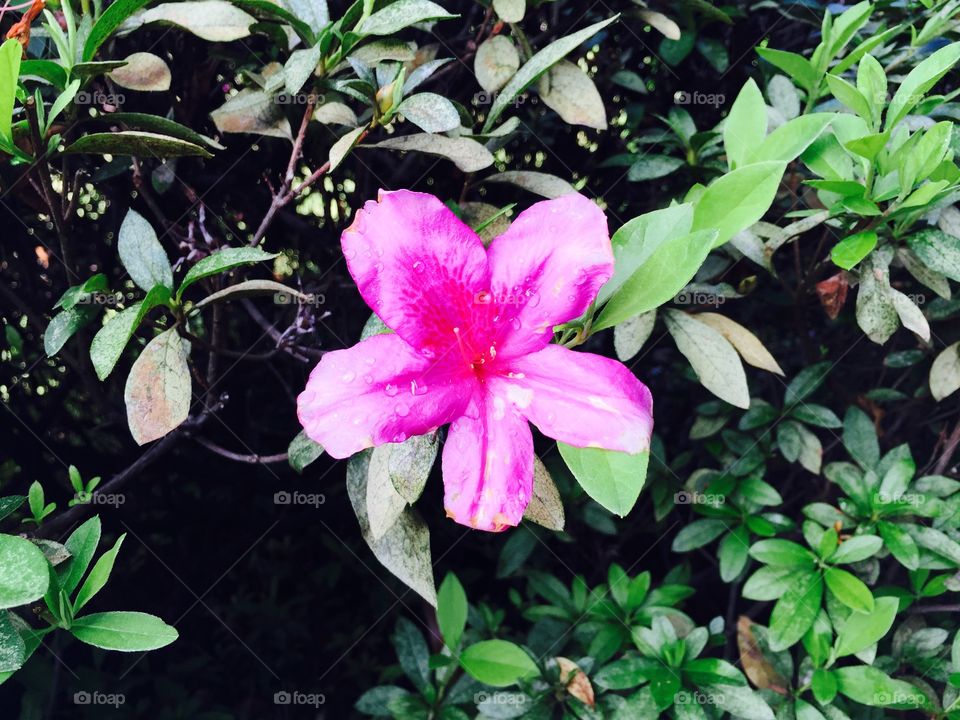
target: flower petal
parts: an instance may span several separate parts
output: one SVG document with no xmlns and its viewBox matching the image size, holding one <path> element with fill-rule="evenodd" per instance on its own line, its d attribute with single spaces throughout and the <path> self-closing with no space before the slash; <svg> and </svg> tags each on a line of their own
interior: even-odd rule
<svg viewBox="0 0 960 720">
<path fill-rule="evenodd" d="M 610 450 L 636 453 L 648 448 L 653 425 L 651 392 L 623 364 L 602 356 L 574 351 L 555 345 L 551 345 L 536 353 L 506 362 L 501 375 L 488 381 L 492 391 L 506 397 L 518 410 L 547 436 L 577 447 L 598 447 Z"/>
<path fill-rule="evenodd" d="M 308 436 L 322 445 L 327 453 L 336 458 L 345 458 L 365 448 L 391 442 L 401 442 L 410 436 L 423 434 L 449 422 L 463 413 L 475 383 L 467 376 L 454 373 L 420 355 L 394 333 L 371 337 L 350 348 L 327 353 L 313 371 L 297 401 L 298 418 Z"/>
<path fill-rule="evenodd" d="M 505 320 L 497 351 L 502 355 L 515 356 L 541 349 L 552 339 L 552 327 L 577 318 L 587 309 L 601 286 L 613 275 L 614 259 L 605 216 L 597 205 L 579 194 L 569 194 L 552 200 L 539 202 L 520 214 L 505 233 L 494 240 L 488 251 L 491 274 L 491 292 Z"/>
<path fill-rule="evenodd" d="M 439 356 L 456 344 L 453 327 L 463 327 L 470 319 L 475 296 L 489 287 L 489 272 L 485 249 L 479 237 L 454 215 L 442 202 L 432 195 L 403 190 L 381 193 L 377 201 L 368 201 L 342 236 L 341 243 L 348 267 L 364 299 L 384 323 L 415 348 L 429 357 Z"/>
<path fill-rule="evenodd" d="M 442 465 L 447 515 L 458 523 L 482 530 L 499 531 L 519 523 L 532 494 L 533 480 L 533 448 L 532 435 L 527 421 L 502 397 L 484 391 L 476 393 L 463 416 L 452 422 L 443 450 Z"/>
</svg>

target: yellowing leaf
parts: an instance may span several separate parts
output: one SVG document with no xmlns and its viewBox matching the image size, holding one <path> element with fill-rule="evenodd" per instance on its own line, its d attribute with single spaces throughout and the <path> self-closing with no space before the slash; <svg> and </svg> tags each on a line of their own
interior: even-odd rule
<svg viewBox="0 0 960 720">
<path fill-rule="evenodd" d="M 697 314 L 695 318 L 721 333 L 734 347 L 743 359 L 752 366 L 778 374 L 782 376 L 784 372 L 770 353 L 756 336 L 746 328 L 725 316 L 715 313 L 706 312 Z"/>
</svg>

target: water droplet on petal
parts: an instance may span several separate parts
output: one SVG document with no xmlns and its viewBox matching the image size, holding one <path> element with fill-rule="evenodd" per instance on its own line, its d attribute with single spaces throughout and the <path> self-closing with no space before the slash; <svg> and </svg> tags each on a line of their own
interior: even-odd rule
<svg viewBox="0 0 960 720">
<path fill-rule="evenodd" d="M 355 373 L 350 371 L 346 372 L 341 378 L 344 383 L 348 383 L 352 382 L 355 378 Z"/>
<path fill-rule="evenodd" d="M 391 397 L 396 396 L 399 391 L 397 386 L 393 384 L 389 383 L 385 385 L 384 390 L 385 394 Z"/>
<path fill-rule="evenodd" d="M 410 410 L 409 406 L 403 403 L 399 403 L 396 407 L 395 410 L 398 416 L 405 417 L 409 414 Z"/>
<path fill-rule="evenodd" d="M 421 273 L 423 272 L 425 268 L 423 262 L 422 262 L 418 260 L 414 262 L 412 267 L 416 272 Z"/>
</svg>

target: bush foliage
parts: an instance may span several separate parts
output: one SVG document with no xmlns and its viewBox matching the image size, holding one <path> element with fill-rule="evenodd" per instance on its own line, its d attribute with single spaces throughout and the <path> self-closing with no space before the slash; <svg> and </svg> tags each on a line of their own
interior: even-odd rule
<svg viewBox="0 0 960 720">
<path fill-rule="evenodd" d="M 311 0 L 39 0 L 0 9 L 0 207 L 5 223 L 0 278 L 5 453 L 0 467 L 0 689 L 5 717 L 382 717 L 403 720 L 505 719 L 872 720 L 889 717 L 960 718 L 960 405 L 960 302 L 960 199 L 957 0 L 845 3 L 553 1 Z M 443 428 L 365 450 L 339 464 L 299 426 L 295 399 L 324 355 L 390 330 L 360 301 L 339 238 L 378 191 L 399 188 L 433 194 L 488 244 L 534 203 L 580 193 L 605 211 L 615 267 L 585 314 L 553 329 L 556 344 L 617 358 L 650 387 L 656 407 L 651 447 L 635 454 L 535 439 L 532 497 L 519 527 L 491 536 L 453 524 L 441 513 Z"/>
</svg>

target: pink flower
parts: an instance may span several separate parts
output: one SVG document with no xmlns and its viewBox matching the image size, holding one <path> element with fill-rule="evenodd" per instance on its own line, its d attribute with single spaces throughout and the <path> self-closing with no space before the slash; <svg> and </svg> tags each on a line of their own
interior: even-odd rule
<svg viewBox="0 0 960 720">
<path fill-rule="evenodd" d="M 366 302 L 395 334 L 376 335 L 350 348 L 327 353 L 313 371 L 298 401 L 298 417 L 307 434 L 335 458 L 344 458 L 371 446 L 398 442 L 451 423 L 442 456 L 446 512 L 458 523 L 493 532 L 518 524 L 532 495 L 534 450 L 529 420 L 547 436 L 572 445 L 635 453 L 648 449 L 652 426 L 652 400 L 649 390 L 618 361 L 550 344 L 554 326 L 581 317 L 613 271 L 613 255 L 603 212 L 593 203 L 576 193 L 536 204 L 524 212 L 486 250 L 479 237 L 434 196 L 407 191 L 382 192 L 377 202 L 369 201 L 341 237 L 348 268 Z"/>
</svg>

